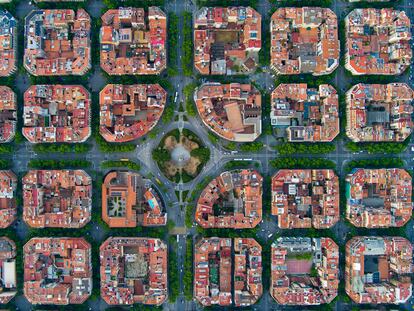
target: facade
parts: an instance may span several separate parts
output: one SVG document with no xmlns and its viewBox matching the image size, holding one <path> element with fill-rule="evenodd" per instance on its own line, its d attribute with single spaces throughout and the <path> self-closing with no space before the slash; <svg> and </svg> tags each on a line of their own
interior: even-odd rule
<svg viewBox="0 0 414 311">
<path fill-rule="evenodd" d="M 163 112 L 167 101 L 167 92 L 158 84 L 140 84 L 132 85 L 108 84 L 100 93 L 100 133 L 107 142 L 128 142 L 142 137 L 155 127 Z"/>
<path fill-rule="evenodd" d="M 23 219 L 30 227 L 37 228 L 43 228 L 47 227 L 56 228 L 80 228 L 85 226 L 91 219 L 92 202 L 92 179 L 84 170 L 31 170 L 24 176 L 22 181 L 23 187 Z"/>
<path fill-rule="evenodd" d="M 278 131 L 278 136 L 282 136 L 291 142 L 330 142 L 340 133 L 339 112 L 338 95 L 336 91 L 332 86 L 325 84 L 319 85 L 318 89 L 314 88 L 308 88 L 305 82 L 300 84 L 281 84 L 271 93 L 271 125 Z"/>
<path fill-rule="evenodd" d="M 194 18 L 194 65 L 197 71 L 203 75 L 223 75 L 246 74 L 254 72 L 257 67 L 259 56 L 259 52 L 262 46 L 261 31 L 261 15 L 250 7 L 203 7 L 196 12 Z"/>
<path fill-rule="evenodd" d="M 404 238 L 400 237 L 373 237 L 362 236 L 358 237 L 353 237 L 346 245 L 345 287 L 346 292 L 355 303 L 364 304 L 401 304 L 407 302 L 412 294 L 412 286 L 410 274 L 412 274 L 413 248 L 410 242 Z"/>
<path fill-rule="evenodd" d="M 101 296 L 106 303 L 110 305 L 131 305 L 135 303 L 141 303 L 147 305 L 160 305 L 166 301 L 168 293 L 167 268 L 168 264 L 167 245 L 162 240 L 151 238 L 111 237 L 100 246 L 100 258 Z"/>
<path fill-rule="evenodd" d="M 283 305 L 297 305 L 301 306 L 310 305 L 318 305 L 332 302 L 337 295 L 338 291 L 339 277 L 339 248 L 332 239 L 328 238 L 288 237 L 280 237 L 272 244 L 271 251 L 271 284 L 270 293 L 277 303 Z"/>
<path fill-rule="evenodd" d="M 271 33 L 271 46 L 270 50 L 271 58 L 271 68 L 278 74 L 288 75 L 297 74 L 311 74 L 315 76 L 324 75 L 332 73 L 339 66 L 340 48 L 338 36 L 338 22 L 337 17 L 334 12 L 327 8 L 313 7 L 281 7 L 271 17 L 270 31 Z"/>
<path fill-rule="evenodd" d="M 403 141 L 412 133 L 412 129 L 414 125 L 412 120 L 414 93 L 412 89 L 405 83 L 392 83 L 388 84 L 358 84 L 354 86 L 346 93 L 347 112 L 347 119 L 346 132 L 348 137 L 355 142 L 399 142 Z"/>
<path fill-rule="evenodd" d="M 16 247 L 15 242 L 4 236 L 0 238 L 0 272 L 1 276 L 0 289 L 0 304 L 7 304 L 17 293 L 17 286 L 16 263 Z"/>
<path fill-rule="evenodd" d="M 166 49 L 167 33 L 167 18 L 165 13 L 158 7 L 149 7 L 147 12 L 142 8 L 126 8 L 112 9 L 106 12 L 102 17 L 102 26 L 100 32 L 100 56 L 101 68 L 110 75 L 138 75 L 159 74 L 166 68 L 167 62 L 167 53 Z"/>
<path fill-rule="evenodd" d="M 83 86 L 77 85 L 32 85 L 24 94 L 23 123 L 22 133 L 29 142 L 34 143 L 53 143 L 57 142 L 74 143 L 79 143 L 84 142 L 91 136 L 91 101 L 89 92 Z"/>
<path fill-rule="evenodd" d="M 204 124 L 212 131 L 219 136 L 230 141 L 241 142 L 251 142 L 258 138 L 262 131 L 262 123 L 261 119 L 262 103 L 261 93 L 251 84 L 245 84 L 233 83 L 229 84 L 211 83 L 205 83 L 195 90 L 194 100 L 199 114 Z"/>
<path fill-rule="evenodd" d="M 349 70 L 353 75 L 398 75 L 403 73 L 411 64 L 412 54 L 411 41 L 410 20 L 404 11 L 398 11 L 391 8 L 376 9 L 374 8 L 366 8 L 352 10 L 345 19 L 346 39 L 345 68 Z"/>
<path fill-rule="evenodd" d="M 91 24 L 91 20 L 89 15 L 83 8 L 76 11 L 68 9 L 46 9 L 44 10 L 33 10 L 25 19 L 25 45 L 23 65 L 29 73 L 35 76 L 53 76 L 76 75 L 84 75 L 91 67 L 91 42 L 90 38 Z"/>
<path fill-rule="evenodd" d="M 237 307 L 242 307 L 251 305 L 257 302 L 263 293 L 262 276 L 262 262 L 261 247 L 254 239 L 248 238 L 235 238 L 232 246 L 232 239 L 226 238 L 204 238 L 195 244 L 194 263 L 194 298 L 204 307 L 215 305 L 225 306 L 229 306 L 233 304 Z"/>
<path fill-rule="evenodd" d="M 272 215 L 277 216 L 279 228 L 286 229 L 310 228 L 321 229 L 326 229 L 330 228 L 338 222 L 340 218 L 340 200 L 339 181 L 338 177 L 333 170 L 323 169 L 281 169 L 273 176 L 271 188 L 272 194 Z"/>
<path fill-rule="evenodd" d="M 164 204 L 161 199 L 159 194 L 150 180 L 144 178 L 136 172 L 128 171 L 112 171 L 107 174 L 102 185 L 102 218 L 111 228 L 116 227 L 136 227 L 137 225 L 144 226 L 159 226 L 166 225 L 167 221 L 167 214 L 165 210 Z"/>
<path fill-rule="evenodd" d="M 224 172 L 210 182 L 201 194 L 198 200 L 195 215 L 196 222 L 203 228 L 221 228 L 244 229 L 256 227 L 262 220 L 262 206 L 263 178 L 257 171 L 251 170 L 234 170 Z"/>
<path fill-rule="evenodd" d="M 412 197 L 412 179 L 410 175 L 406 170 L 396 168 L 394 169 L 355 169 L 346 177 L 346 217 L 355 227 L 376 228 L 380 228 L 399 227 L 403 226 L 411 219 L 413 206 Z"/>
<path fill-rule="evenodd" d="M 23 249 L 24 257 L 24 295 L 32 305 L 44 305 L 48 304 L 57 305 L 80 304 L 84 303 L 89 297 L 92 291 L 92 275 L 91 252 L 91 245 L 82 238 L 33 238 L 25 244 Z"/>
<path fill-rule="evenodd" d="M 0 47 L 1 45 L 0 54 L 0 77 L 4 77 L 9 76 L 16 72 L 17 68 L 17 21 L 8 11 L 4 10 L 0 10 Z M 7 3 L 12 1 L 2 0 L 0 3 Z"/>
<path fill-rule="evenodd" d="M 10 170 L 0 170 L 0 229 L 6 228 L 12 224 L 17 218 L 17 205 L 16 198 L 17 182 L 17 178 L 15 174 Z"/>
<path fill-rule="evenodd" d="M 0 143 L 6 143 L 10 142 L 14 139 L 16 130 L 17 122 L 17 104 L 16 95 L 9 87 L 5 86 L 0 86 Z M 1 57 L 0 60 L 1 63 Z"/>
</svg>

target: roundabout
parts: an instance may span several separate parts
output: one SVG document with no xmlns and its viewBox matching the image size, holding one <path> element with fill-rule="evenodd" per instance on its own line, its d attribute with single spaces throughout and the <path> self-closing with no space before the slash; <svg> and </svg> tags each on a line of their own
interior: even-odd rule
<svg viewBox="0 0 414 311">
<path fill-rule="evenodd" d="M 210 158 L 210 150 L 204 145 L 199 137 L 193 132 L 187 129 L 174 129 L 166 134 L 161 140 L 157 147 L 152 152 L 153 158 L 163 175 L 168 179 L 176 183 L 185 183 L 189 182 L 198 176 L 204 166 Z"/>
</svg>

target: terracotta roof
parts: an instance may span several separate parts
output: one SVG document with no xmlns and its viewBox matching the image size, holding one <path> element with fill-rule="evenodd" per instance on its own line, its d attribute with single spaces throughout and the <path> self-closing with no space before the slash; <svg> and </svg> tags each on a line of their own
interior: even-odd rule
<svg viewBox="0 0 414 311">
<path fill-rule="evenodd" d="M 100 34 L 100 57 L 102 69 L 111 75 L 120 75 L 129 74 L 138 75 L 159 74 L 166 68 L 167 62 L 166 42 L 167 40 L 167 20 L 166 15 L 159 7 L 149 7 L 146 14 L 142 8 L 123 8 L 108 10 L 102 17 L 102 26 Z"/>
<path fill-rule="evenodd" d="M 348 137 L 355 142 L 383 142 L 390 141 L 403 142 L 412 132 L 413 124 L 412 117 L 414 109 L 412 103 L 414 96 L 413 90 L 406 83 L 374 84 L 362 84 L 360 83 L 352 87 L 346 94 L 346 101 L 347 105 L 346 109 L 347 117 L 346 132 Z"/>
<path fill-rule="evenodd" d="M 229 84 L 211 83 L 205 83 L 196 89 L 194 96 L 195 103 L 200 116 L 206 126 L 212 131 L 221 137 L 228 140 L 239 142 L 250 142 L 256 140 L 260 135 L 262 131 L 261 113 L 262 107 L 260 92 L 253 85 L 234 83 Z"/>
<path fill-rule="evenodd" d="M 339 190 L 339 181 L 338 177 L 333 170 L 323 169 L 304 170 L 281 169 L 272 178 L 272 183 L 271 187 L 272 195 L 272 215 L 278 216 L 278 226 L 283 229 L 307 228 L 326 229 L 335 225 L 340 219 L 339 203 L 340 199 Z"/>
<path fill-rule="evenodd" d="M 361 304 L 401 304 L 406 303 L 412 294 L 412 286 L 410 274 L 412 273 L 413 248 L 410 242 L 404 238 L 400 237 L 394 237 L 360 236 L 351 238 L 346 244 L 345 289 L 350 298 L 356 303 Z M 388 270 L 388 274 L 384 273 Z"/>
<path fill-rule="evenodd" d="M 137 173 L 129 171 L 113 171 L 107 174 L 102 185 L 102 219 L 111 227 L 120 227 L 153 226 L 159 226 L 166 225 L 167 221 L 167 215 L 161 199 L 150 180 L 144 178 Z"/>
<path fill-rule="evenodd" d="M 32 238 L 23 246 L 24 258 L 24 294 L 31 304 L 50 304 L 57 305 L 80 304 L 84 303 L 89 297 L 92 291 L 92 278 L 91 245 L 82 238 Z"/>
<path fill-rule="evenodd" d="M 224 172 L 210 182 L 201 194 L 198 200 L 195 215 L 195 219 L 199 225 L 205 228 L 230 228 L 237 229 L 254 228 L 262 221 L 262 188 L 263 178 L 257 171 L 249 170 L 234 170 L 232 171 Z"/>
<path fill-rule="evenodd" d="M 354 169 L 346 178 L 346 196 L 347 200 L 346 213 L 347 219 L 354 225 L 358 227 L 375 228 L 380 228 L 399 227 L 403 226 L 411 219 L 413 206 L 412 199 L 412 179 L 409 173 L 403 169 L 394 168 L 396 169 Z"/>
<path fill-rule="evenodd" d="M 91 67 L 91 39 L 90 41 L 91 19 L 84 9 L 79 9 L 76 11 L 68 9 L 46 9 L 44 10 L 34 10 L 27 15 L 25 19 L 25 37 L 24 66 L 32 75 L 39 76 L 84 75 Z"/>
<path fill-rule="evenodd" d="M 378 9 L 370 8 L 364 9 L 356 9 L 350 12 L 345 19 L 345 24 L 347 37 L 346 44 L 346 63 L 345 67 L 354 75 L 374 74 L 389 75 L 395 75 L 403 73 L 410 65 L 412 57 L 410 22 L 409 18 L 404 11 L 400 11 L 389 8 Z"/>
<path fill-rule="evenodd" d="M 293 142 L 330 142 L 340 133 L 338 95 L 335 89 L 330 85 L 326 84 L 322 84 L 317 88 L 308 88 L 306 83 L 298 84 L 281 84 L 271 93 L 271 112 L 270 116 L 272 126 L 280 130 L 285 131 L 287 140 Z"/>
<path fill-rule="evenodd" d="M 167 99 L 167 92 L 158 84 L 141 84 L 131 85 L 109 84 L 100 92 L 100 133 L 107 142 L 125 142 L 137 139 L 145 135 L 154 128 L 163 113 Z"/>
<path fill-rule="evenodd" d="M 270 292 L 272 297 L 281 305 L 318 305 L 332 302 L 338 293 L 339 275 L 339 248 L 331 238 L 285 237 L 280 237 L 272 244 L 271 251 L 271 283 Z"/>
<path fill-rule="evenodd" d="M 111 237 L 100 246 L 100 260 L 101 296 L 108 305 L 131 305 L 135 303 L 140 303 L 148 305 L 160 305 L 165 302 L 168 296 L 168 292 L 167 267 L 168 263 L 167 246 L 162 240 L 151 238 Z"/>
<path fill-rule="evenodd" d="M 293 74 L 310 73 L 314 75 L 323 75 L 332 73 L 338 67 L 339 63 L 340 46 L 338 36 L 338 24 L 337 17 L 333 11 L 328 8 L 312 7 L 303 7 L 299 8 L 289 7 L 284 7 L 279 9 L 272 15 L 270 28 L 271 34 L 271 67 L 279 74 L 284 74 L 289 75 Z"/>
<path fill-rule="evenodd" d="M 30 226 L 36 228 L 52 227 L 57 228 L 80 228 L 86 225 L 91 219 L 92 199 L 92 179 L 84 170 L 30 170 L 23 178 L 23 220 Z"/>
<path fill-rule="evenodd" d="M 200 73 L 206 75 L 210 74 L 215 75 L 245 74 L 250 73 L 256 69 L 258 61 L 258 52 L 260 51 L 262 43 L 261 34 L 261 18 L 260 14 L 250 7 L 204 7 L 195 12 L 194 25 L 194 66 Z"/>
<path fill-rule="evenodd" d="M 23 122 L 24 122 L 22 131 L 24 136 L 32 143 L 51 143 L 56 142 L 77 143 L 84 142 L 91 136 L 91 105 L 90 94 L 83 86 L 77 85 L 32 85 L 24 94 Z"/>
</svg>

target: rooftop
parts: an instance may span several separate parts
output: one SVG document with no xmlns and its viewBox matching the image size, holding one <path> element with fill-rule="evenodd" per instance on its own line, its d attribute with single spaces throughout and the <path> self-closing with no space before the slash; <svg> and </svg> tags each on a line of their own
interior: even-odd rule
<svg viewBox="0 0 414 311">
<path fill-rule="evenodd" d="M 5 86 L 0 86 L 0 143 L 6 143 L 10 142 L 14 139 L 16 130 L 17 120 L 17 105 L 16 94 L 9 87 Z"/>
<path fill-rule="evenodd" d="M 195 90 L 194 100 L 201 118 L 207 127 L 216 134 L 225 139 L 238 142 L 250 142 L 259 137 L 262 131 L 262 123 L 261 118 L 262 102 L 261 94 L 252 84 L 245 84 L 233 83 L 229 84 L 211 83 L 205 83 Z"/>
<path fill-rule="evenodd" d="M 337 17 L 334 12 L 327 8 L 315 7 L 302 7 L 298 8 L 290 7 L 279 8 L 271 17 L 270 32 L 271 30 L 271 68 L 275 70 L 278 74 L 284 74 L 288 75 L 308 73 L 316 76 L 330 74 L 339 66 L 340 46 L 338 35 L 338 22 Z"/>
<path fill-rule="evenodd" d="M 167 216 L 164 205 L 159 194 L 151 181 L 134 172 L 128 171 L 112 171 L 107 174 L 102 185 L 102 218 L 111 228 L 116 227 L 136 227 L 137 225 L 144 226 L 157 226 L 166 225 L 167 221 Z"/>
<path fill-rule="evenodd" d="M 379 142 L 404 141 L 412 132 L 413 124 L 412 117 L 414 109 L 412 103 L 414 96 L 413 90 L 406 83 L 391 83 L 389 84 L 358 84 L 354 86 L 346 93 L 347 112 L 347 119 L 346 132 L 348 137 L 355 142 Z"/>
<path fill-rule="evenodd" d="M 245 74 L 251 73 L 256 69 L 258 61 L 258 52 L 260 51 L 262 43 L 261 34 L 261 15 L 250 7 L 203 7 L 196 12 L 194 18 L 194 65 L 198 72 L 204 75 L 222 75 Z"/>
<path fill-rule="evenodd" d="M 276 128 L 279 136 L 285 137 L 288 141 L 295 142 L 330 142 L 340 133 L 338 95 L 335 89 L 331 85 L 323 84 L 319 85 L 318 89 L 314 88 L 308 88 L 305 82 L 300 84 L 281 84 L 271 93 L 271 112 L 270 117 L 272 126 Z"/>
<path fill-rule="evenodd" d="M 13 172 L 9 170 L 0 170 L 0 228 L 4 229 L 11 225 L 17 217 L 17 204 L 16 200 L 17 178 Z"/>
<path fill-rule="evenodd" d="M 143 136 L 155 127 L 163 112 L 167 101 L 167 92 L 158 84 L 138 84 L 132 85 L 108 84 L 100 93 L 100 133 L 107 142 L 125 142 L 134 140 Z"/>
<path fill-rule="evenodd" d="M 102 69 L 111 75 L 120 75 L 131 74 L 136 75 L 159 74 L 166 68 L 167 62 L 166 42 L 167 38 L 167 18 L 165 13 L 158 7 L 149 7 L 147 12 L 142 8 L 122 8 L 109 10 L 101 17 L 102 21 L 102 26 L 100 32 L 100 60 Z"/>
<path fill-rule="evenodd" d="M 36 76 L 41 76 L 84 75 L 91 67 L 91 42 L 90 38 L 91 24 L 91 18 L 83 8 L 76 11 L 68 9 L 46 9 L 44 10 L 34 10 L 25 17 L 25 35 L 24 66 L 29 73 Z"/>
<path fill-rule="evenodd" d="M 338 222 L 340 218 L 340 211 L 339 206 L 340 200 L 339 181 L 338 177 L 333 170 L 323 169 L 303 169 L 301 170 L 281 169 L 273 176 L 271 188 L 272 194 L 272 214 L 278 217 L 278 226 L 283 229 L 309 228 L 324 229 L 330 228 Z"/>
<path fill-rule="evenodd" d="M 16 247 L 15 242 L 4 236 L 0 238 L 0 273 L 1 277 L 0 288 L 0 304 L 7 304 L 17 293 L 17 286 L 16 263 Z"/>
<path fill-rule="evenodd" d="M 283 305 L 318 305 L 332 302 L 338 293 L 339 275 L 339 248 L 331 238 L 285 237 L 280 237 L 272 244 L 271 251 L 271 284 L 270 293 L 277 303 Z"/>
<path fill-rule="evenodd" d="M 235 170 L 224 172 L 210 182 L 201 194 L 198 200 L 195 215 L 195 219 L 199 225 L 205 228 L 224 228 L 243 229 L 256 227 L 262 221 L 262 188 L 263 178 L 257 171 L 251 170 Z"/>
<path fill-rule="evenodd" d="M 380 228 L 399 227 L 403 226 L 411 219 L 413 206 L 412 197 L 412 179 L 409 173 L 403 169 L 394 168 L 392 169 L 356 169 L 346 177 L 346 197 L 347 201 L 346 210 L 346 217 L 352 224 L 358 227 L 375 228 Z"/>
<path fill-rule="evenodd" d="M 42 228 L 46 227 L 61 228 L 80 228 L 86 225 L 91 219 L 92 199 L 92 179 L 84 170 L 30 170 L 23 178 L 23 220 L 30 226 L 34 228 Z"/>
<path fill-rule="evenodd" d="M 52 143 L 56 142 L 77 143 L 84 142 L 91 136 L 91 105 L 90 94 L 83 86 L 77 85 L 33 85 L 28 88 L 24 94 L 23 123 L 23 135 L 32 143 Z"/>
<path fill-rule="evenodd" d="M 4 77 L 12 74 L 16 72 L 17 68 L 17 21 L 8 11 L 0 9 L 0 72 L 0 76 Z M 12 1 L 2 1 L 3 3 Z"/>
<path fill-rule="evenodd" d="M 397 75 L 402 73 L 410 66 L 412 56 L 410 22 L 409 18 L 404 11 L 400 11 L 389 8 L 378 9 L 370 8 L 364 9 L 356 9 L 350 12 L 345 19 L 345 23 L 347 38 L 345 60 L 346 62 L 345 67 L 354 75 L 372 75 L 376 74 L 387 75 Z"/>
<path fill-rule="evenodd" d="M 23 246 L 24 260 L 24 294 L 31 304 L 35 305 L 42 304 L 64 305 L 73 304 L 82 304 L 88 299 L 92 291 L 92 278 L 91 245 L 82 238 L 32 238 Z"/>
<path fill-rule="evenodd" d="M 148 305 L 160 305 L 165 302 L 168 296 L 167 268 L 168 262 L 167 247 L 166 243 L 159 239 L 149 238 L 115 237 L 110 237 L 100 246 L 100 260 L 101 296 L 108 305 L 131 305 L 135 303 L 140 303 Z"/>
<path fill-rule="evenodd" d="M 234 306 L 241 307 L 252 305 L 261 297 L 263 292 L 262 277 L 262 248 L 254 239 L 248 238 L 235 238 L 232 245 L 232 239 L 211 237 L 213 238 L 205 238 L 196 243 L 194 254 L 194 295 L 196 300 L 204 307 L 213 305 L 230 306 L 234 302 Z"/>
<path fill-rule="evenodd" d="M 406 303 L 412 294 L 412 286 L 410 274 L 412 273 L 413 248 L 410 242 L 404 238 L 400 237 L 374 237 L 361 236 L 353 238 L 346 243 L 345 289 L 350 298 L 356 303 L 373 304 L 382 304 L 380 303 L 395 304 Z"/>
</svg>

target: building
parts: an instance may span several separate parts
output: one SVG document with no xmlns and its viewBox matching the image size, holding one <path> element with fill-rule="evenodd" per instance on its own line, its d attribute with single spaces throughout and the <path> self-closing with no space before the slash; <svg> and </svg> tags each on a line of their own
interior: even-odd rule
<svg viewBox="0 0 414 311">
<path fill-rule="evenodd" d="M 165 211 L 165 207 L 158 192 L 151 181 L 144 178 L 136 172 L 128 171 L 111 171 L 106 176 L 102 185 L 102 218 L 111 228 L 118 227 L 136 227 L 137 225 L 144 226 L 159 226 L 166 225 L 167 221 L 167 214 Z"/>
<path fill-rule="evenodd" d="M 271 93 L 271 124 L 276 130 L 277 135 L 285 138 L 291 142 L 330 142 L 340 133 L 339 112 L 338 95 L 336 91 L 332 86 L 325 84 L 319 85 L 318 89 L 314 88 L 308 88 L 305 82 L 300 84 L 281 84 Z"/>
<path fill-rule="evenodd" d="M 32 85 L 24 94 L 23 123 L 22 133 L 29 142 L 34 143 L 55 143 L 53 142 L 78 143 L 84 142 L 91 136 L 91 101 L 89 92 L 82 85 Z"/>
<path fill-rule="evenodd" d="M 90 38 L 91 24 L 91 18 L 83 8 L 76 11 L 69 9 L 46 9 L 44 10 L 33 10 L 25 19 L 25 44 L 23 65 L 29 73 L 35 76 L 53 76 L 76 75 L 84 75 L 91 67 L 91 42 Z"/>
<path fill-rule="evenodd" d="M 244 229 L 256 227 L 262 220 L 262 196 L 263 178 L 256 170 L 236 170 L 223 172 L 216 178 L 211 181 L 203 191 L 198 200 L 195 215 L 196 222 L 203 228 L 221 228 Z"/>
<path fill-rule="evenodd" d="M 400 237 L 374 237 L 361 236 L 353 238 L 346 243 L 345 289 L 350 298 L 356 303 L 361 304 L 402 304 L 407 302 L 412 294 L 411 274 L 413 267 L 412 263 L 413 257 L 413 248 L 410 242 L 404 238 Z"/>
<path fill-rule="evenodd" d="M 346 217 L 355 227 L 376 228 L 380 228 L 399 227 L 403 226 L 411 219 L 413 206 L 412 197 L 412 179 L 409 173 L 403 169 L 394 168 L 392 169 L 354 169 L 346 178 Z"/>
<path fill-rule="evenodd" d="M 33 238 L 26 243 L 23 248 L 24 258 L 24 295 L 32 305 L 44 305 L 48 304 L 57 305 L 80 304 L 84 303 L 89 297 L 92 291 L 92 275 L 91 252 L 91 245 L 82 238 Z"/>
<path fill-rule="evenodd" d="M 339 181 L 338 177 L 333 170 L 327 169 L 281 169 L 272 178 L 271 190 L 272 192 L 272 215 L 277 216 L 279 228 L 286 229 L 309 228 L 322 229 L 326 229 L 330 228 L 338 222 L 340 218 L 340 200 Z"/>
<path fill-rule="evenodd" d="M 258 65 L 259 53 L 262 44 L 261 33 L 261 15 L 250 7 L 203 7 L 196 12 L 194 16 L 194 65 L 198 72 L 204 75 L 221 75 L 248 74 L 254 72 Z"/>
<path fill-rule="evenodd" d="M 23 178 L 22 182 L 23 186 L 23 219 L 30 227 L 37 228 L 43 228 L 47 227 L 58 228 L 80 228 L 85 226 L 91 219 L 92 202 L 92 179 L 84 170 L 30 170 Z"/>
<path fill-rule="evenodd" d="M 0 77 L 4 77 L 9 76 L 16 72 L 17 68 L 17 21 L 8 11 L 0 9 L 0 47 L 1 45 L 0 54 Z M 0 2 L 1 3 L 6 3 L 11 1 L 4 0 Z"/>
<path fill-rule="evenodd" d="M 315 76 L 330 74 L 338 67 L 340 54 L 340 45 L 338 37 L 338 22 L 337 17 L 333 11 L 328 8 L 312 7 L 281 7 L 272 15 L 270 27 L 271 37 L 271 46 L 270 50 L 271 62 L 271 68 L 278 74 L 288 75 L 297 74 L 311 74 Z"/>
<path fill-rule="evenodd" d="M 406 83 L 391 83 L 389 84 L 358 84 L 352 87 L 346 94 L 347 113 L 346 122 L 346 134 L 353 142 L 403 142 L 412 132 L 413 124 L 412 117 L 414 109 L 412 103 L 414 96 L 413 90 Z"/>
<path fill-rule="evenodd" d="M 141 84 L 131 85 L 109 84 L 100 92 L 100 133 L 107 142 L 128 142 L 142 137 L 155 127 L 163 112 L 167 101 L 167 92 L 158 84 Z"/>
<path fill-rule="evenodd" d="M 211 83 L 205 83 L 195 90 L 194 100 L 199 114 L 204 124 L 212 131 L 219 136 L 227 140 L 238 142 L 251 142 L 258 138 L 262 131 L 261 115 L 262 107 L 262 101 L 261 94 L 252 84 L 245 84 L 233 83 L 229 84 Z"/>
<path fill-rule="evenodd" d="M 410 42 L 411 38 L 410 24 L 410 20 L 404 11 L 398 11 L 391 8 L 376 9 L 374 8 L 367 8 L 363 9 L 355 9 L 349 13 L 345 19 L 346 45 L 345 62 L 345 68 L 349 70 L 353 75 L 399 75 L 411 66 L 412 50 Z"/>
<path fill-rule="evenodd" d="M 101 68 L 110 75 L 138 75 L 159 74 L 166 68 L 167 62 L 167 53 L 166 49 L 167 33 L 167 18 L 165 13 L 158 7 L 150 6 L 147 12 L 142 8 L 122 8 L 109 10 L 101 17 L 102 21 L 102 26 L 100 32 L 100 58 Z"/>
<path fill-rule="evenodd" d="M 6 228 L 12 224 L 17 218 L 17 205 L 16 198 L 17 182 L 17 178 L 15 174 L 10 170 L 0 170 L 0 229 Z"/>
<path fill-rule="evenodd" d="M 0 143 L 6 143 L 10 142 L 14 139 L 16 130 L 17 120 L 17 104 L 16 95 L 9 87 L 5 86 L 0 86 Z M 1 63 L 1 57 L 0 60 Z"/>
<path fill-rule="evenodd" d="M 234 302 L 234 307 L 243 307 L 252 305 L 261 297 L 263 292 L 262 277 L 262 262 L 261 247 L 253 238 L 235 238 L 232 246 L 232 239 L 226 238 L 213 238 L 204 238 L 197 242 L 195 246 L 194 261 L 194 298 L 204 307 L 215 305 L 226 306 L 231 306 Z"/>
<path fill-rule="evenodd" d="M 280 237 L 272 244 L 271 251 L 271 284 L 270 293 L 277 303 L 283 305 L 297 305 L 301 306 L 310 305 L 318 305 L 332 302 L 337 295 L 338 291 L 339 277 L 339 248 L 331 238 L 285 237 Z"/>
<path fill-rule="evenodd" d="M 16 263 L 16 247 L 15 242 L 4 236 L 0 238 L 0 271 L 1 275 L 0 290 L 0 304 L 7 304 L 17 293 L 17 286 Z"/>
<path fill-rule="evenodd" d="M 167 300 L 168 294 L 167 267 L 168 263 L 167 244 L 160 239 L 150 238 L 114 237 L 110 237 L 100 246 L 100 266 L 101 296 L 106 303 L 110 305 L 131 305 L 135 303 L 141 303 L 147 305 L 161 305 Z"/>
</svg>

